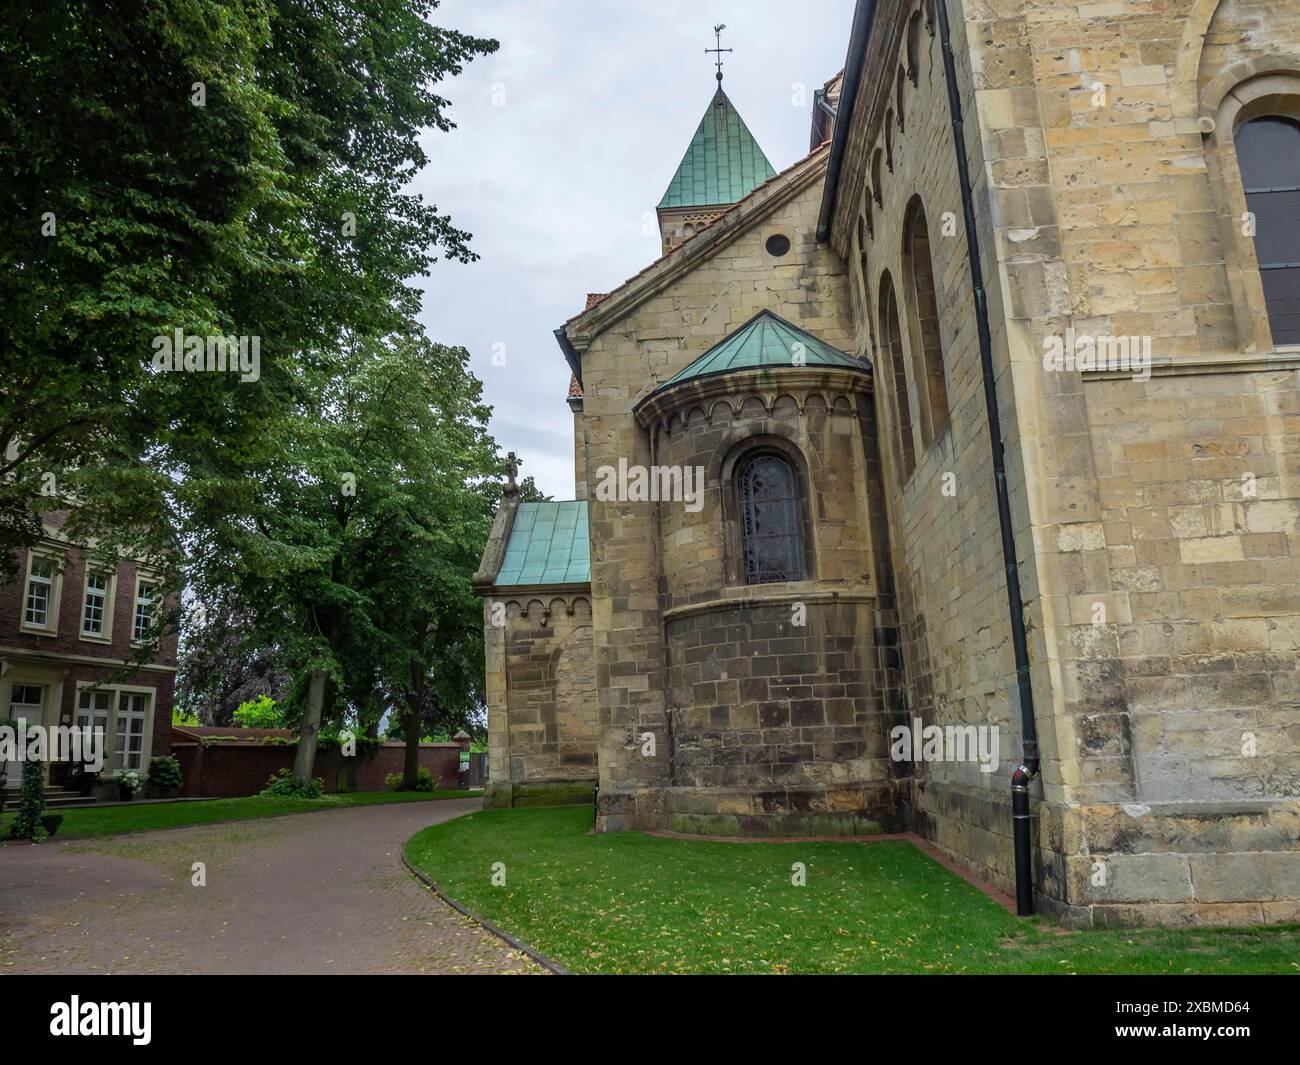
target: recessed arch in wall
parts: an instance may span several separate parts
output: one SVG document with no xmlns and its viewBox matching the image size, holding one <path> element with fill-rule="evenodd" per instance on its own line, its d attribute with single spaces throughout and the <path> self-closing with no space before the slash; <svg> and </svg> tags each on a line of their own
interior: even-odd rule
<svg viewBox="0 0 1300 1065">
<path fill-rule="evenodd" d="M 927 218 L 921 198 L 918 194 L 909 202 L 904 219 L 902 249 L 908 339 L 911 356 L 911 366 L 918 401 L 917 419 L 921 434 L 921 447 L 928 447 L 949 422 L 949 403 L 943 355 L 938 297 Z"/>
<path fill-rule="evenodd" d="M 893 386 L 885 390 L 881 397 L 892 396 L 894 401 L 894 422 L 896 429 L 895 447 L 900 473 L 900 481 L 906 482 L 915 466 L 911 409 L 909 399 L 899 315 L 893 282 L 889 272 L 884 271 L 879 282 L 879 319 L 878 326 L 885 366 L 883 370 Z"/>
</svg>

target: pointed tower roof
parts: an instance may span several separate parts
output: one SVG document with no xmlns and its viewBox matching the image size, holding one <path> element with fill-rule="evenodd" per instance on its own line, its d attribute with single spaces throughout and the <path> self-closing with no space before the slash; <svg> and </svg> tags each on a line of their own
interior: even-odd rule
<svg viewBox="0 0 1300 1065">
<path fill-rule="evenodd" d="M 775 175 L 775 171 L 726 94 L 719 85 L 658 207 L 662 209 L 735 203 Z"/>
</svg>

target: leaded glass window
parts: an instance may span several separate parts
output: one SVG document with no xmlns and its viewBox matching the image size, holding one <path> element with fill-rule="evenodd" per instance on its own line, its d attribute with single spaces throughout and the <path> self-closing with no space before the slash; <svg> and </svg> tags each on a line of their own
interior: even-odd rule
<svg viewBox="0 0 1300 1065">
<path fill-rule="evenodd" d="M 804 579 L 796 474 L 790 463 L 778 454 L 762 453 L 748 460 L 741 469 L 739 476 L 740 511 L 745 581 L 752 584 Z"/>
<path fill-rule="evenodd" d="M 1253 216 L 1255 245 L 1274 345 L 1300 345 L 1300 124 L 1290 117 L 1266 116 L 1244 123 L 1235 133 L 1235 143 L 1249 211 Z"/>
</svg>

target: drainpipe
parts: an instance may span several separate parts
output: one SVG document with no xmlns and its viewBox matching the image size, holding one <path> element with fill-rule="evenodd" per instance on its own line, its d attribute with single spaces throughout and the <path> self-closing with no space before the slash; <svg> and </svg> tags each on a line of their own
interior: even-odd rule
<svg viewBox="0 0 1300 1065">
<path fill-rule="evenodd" d="M 1034 909 L 1028 786 L 1040 768 L 1025 622 L 1006 477 L 1005 452 L 999 418 L 986 292 L 981 264 L 971 182 L 966 155 L 963 118 L 945 0 L 934 0 L 963 208 L 969 267 L 974 297 L 986 411 L 994 470 L 996 496 L 1006 580 L 1010 623 L 1022 723 L 1022 763 L 1012 776 L 1012 819 L 1018 916 L 1030 916 Z"/>
<path fill-rule="evenodd" d="M 875 0 L 858 0 L 854 13 L 842 87 L 832 134 L 832 140 L 825 183 L 826 194 L 822 198 L 816 232 L 817 241 L 822 244 L 828 239 L 838 193 L 839 177 L 842 167 L 863 71 L 865 49 L 869 40 L 876 10 Z"/>
</svg>

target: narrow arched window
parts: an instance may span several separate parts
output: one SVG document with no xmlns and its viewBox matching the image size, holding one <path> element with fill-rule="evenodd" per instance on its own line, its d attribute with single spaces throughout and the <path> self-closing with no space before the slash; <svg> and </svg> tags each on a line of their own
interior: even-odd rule
<svg viewBox="0 0 1300 1065">
<path fill-rule="evenodd" d="M 921 14 L 919 10 L 912 14 L 907 27 L 906 36 L 906 51 L 908 63 L 908 76 L 914 86 L 918 85 L 919 77 Z"/>
<path fill-rule="evenodd" d="M 1238 128 L 1234 138 L 1248 209 L 1253 217 L 1255 247 L 1274 346 L 1300 344 L 1300 123 L 1293 118 L 1270 115 L 1247 121 Z"/>
<path fill-rule="evenodd" d="M 938 300 L 925 212 L 919 197 L 913 197 L 905 217 L 902 256 L 904 270 L 912 369 L 918 397 L 918 415 L 922 447 L 928 447 L 949 422 L 949 406 L 942 348 Z"/>
<path fill-rule="evenodd" d="M 744 460 L 738 478 L 743 562 L 745 583 L 753 584 L 804 579 L 804 568 L 797 475 L 791 463 L 779 454 L 763 452 Z"/>
<path fill-rule="evenodd" d="M 869 307 L 870 303 L 869 267 L 868 260 L 868 235 L 864 217 L 860 214 L 857 219 L 857 231 L 859 258 L 859 267 L 861 275 L 864 295 L 867 301 L 864 306 Z"/>
</svg>

